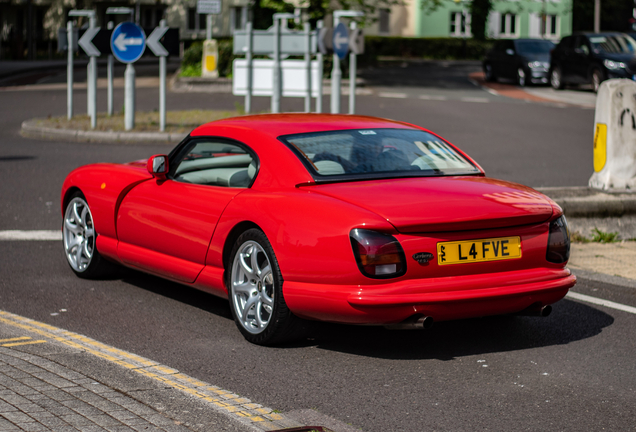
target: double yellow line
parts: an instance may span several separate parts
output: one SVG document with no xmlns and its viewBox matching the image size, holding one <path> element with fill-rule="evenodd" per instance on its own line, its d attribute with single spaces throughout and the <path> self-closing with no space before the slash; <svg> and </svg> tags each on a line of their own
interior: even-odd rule
<svg viewBox="0 0 636 432">
<path fill-rule="evenodd" d="M 26 345 L 44 343 L 47 341 L 43 340 L 33 340 L 29 337 L 15 337 L 17 338 L 0 339 L 0 346 L 5 347 L 10 347 Z"/>
</svg>

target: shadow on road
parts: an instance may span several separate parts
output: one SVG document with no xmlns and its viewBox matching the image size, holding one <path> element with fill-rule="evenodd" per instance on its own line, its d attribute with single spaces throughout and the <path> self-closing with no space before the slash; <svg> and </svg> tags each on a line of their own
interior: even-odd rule
<svg viewBox="0 0 636 432">
<path fill-rule="evenodd" d="M 278 347 L 284 349 L 311 347 L 363 356 L 390 359 L 429 359 L 450 360 L 459 357 L 495 352 L 502 352 L 565 344 L 595 336 L 614 322 L 613 317 L 595 308 L 568 300 L 562 300 L 554 306 L 554 312 L 547 318 L 514 316 L 498 316 L 437 323 L 430 330 L 388 330 L 383 327 L 346 325 L 314 322 L 310 323 L 307 338 Z M 202 291 L 128 269 L 122 269 L 121 281 L 154 293 L 200 309 L 226 319 L 232 320 L 228 301 Z"/>
<path fill-rule="evenodd" d="M 586 305 L 568 300 L 562 300 L 554 306 L 554 312 L 547 318 L 529 317 L 498 316 L 437 323 L 430 330 L 414 330 L 404 331 L 388 330 L 381 327 L 364 327 L 328 324 L 317 325 L 311 339 L 306 342 L 318 348 L 363 356 L 390 359 L 428 359 L 451 360 L 460 357 L 495 352 L 502 352 L 565 344 L 595 336 L 615 321 L 612 316 Z"/>
</svg>

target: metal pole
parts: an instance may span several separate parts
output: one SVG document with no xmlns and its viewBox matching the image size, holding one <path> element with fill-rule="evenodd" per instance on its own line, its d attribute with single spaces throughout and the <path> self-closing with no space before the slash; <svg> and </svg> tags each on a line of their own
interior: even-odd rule
<svg viewBox="0 0 636 432">
<path fill-rule="evenodd" d="M 306 72 L 306 77 L 307 89 L 306 93 L 304 111 L 307 113 L 311 112 L 312 86 L 311 54 L 311 25 L 307 21 L 304 25 L 304 30 L 306 42 L 305 58 Z"/>
<path fill-rule="evenodd" d="M 160 86 L 159 90 L 160 100 L 160 131 L 165 131 L 166 121 L 166 60 L 166 56 L 159 56 L 160 68 Z M 166 27 L 166 20 L 162 19 L 160 22 L 160 28 Z"/>
<path fill-rule="evenodd" d="M 280 45 L 280 20 L 275 16 L 274 25 L 274 51 L 273 80 L 273 90 L 271 104 L 271 113 L 280 113 L 281 82 Z"/>
<path fill-rule="evenodd" d="M 90 88 L 91 88 L 90 112 L 91 120 L 91 129 L 96 129 L 97 105 L 97 59 L 95 56 L 91 56 L 89 62 L 91 66 L 90 69 L 91 73 L 90 78 L 91 84 Z M 89 19 L 89 23 L 90 28 L 96 28 L 96 18 L 95 14 L 92 14 Z"/>
<path fill-rule="evenodd" d="M 349 87 L 349 114 L 355 114 L 356 94 L 357 56 L 357 55 L 352 52 L 350 54 L 350 71 L 349 80 L 350 78 Z M 357 28 L 357 24 L 354 20 L 350 24 L 350 28 L 353 32 Z"/>
<path fill-rule="evenodd" d="M 213 25 L 212 23 L 213 15 L 211 14 L 207 14 L 206 17 L 206 40 L 208 40 L 212 39 L 212 29 Z"/>
<path fill-rule="evenodd" d="M 247 83 L 245 101 L 245 113 L 251 113 L 252 97 L 252 81 L 253 67 L 252 56 L 253 34 L 252 22 L 247 22 L 246 25 L 247 47 L 246 57 L 247 69 Z"/>
<path fill-rule="evenodd" d="M 70 120 L 73 116 L 73 72 L 73 25 L 72 21 L 67 21 L 67 38 L 68 44 L 67 61 L 68 59 L 67 68 L 67 118 Z"/>
<path fill-rule="evenodd" d="M 129 62 L 125 70 L 125 130 L 133 130 L 135 123 L 135 70 L 133 65 Z"/>
<path fill-rule="evenodd" d="M 316 112 L 321 114 L 322 110 L 323 85 L 323 77 L 324 61 L 323 54 L 319 51 L 317 52 L 318 72 L 317 92 L 316 105 Z M 323 28 L 324 24 L 323 20 L 319 20 L 317 23 L 318 33 L 319 34 L 321 28 Z"/>
<path fill-rule="evenodd" d="M 113 98 L 113 80 L 114 58 L 112 54 L 109 54 L 107 58 L 107 116 L 112 117 L 114 113 Z M 114 28 L 114 24 L 111 20 L 107 25 L 107 29 L 111 30 Z"/>
<path fill-rule="evenodd" d="M 600 19 L 601 9 L 600 0 L 595 0 L 594 5 L 594 32 L 599 34 L 600 30 Z"/>
<path fill-rule="evenodd" d="M 333 53 L 333 65 L 331 77 L 331 113 L 335 114 L 339 113 L 340 107 L 340 97 L 341 79 L 340 60 L 337 54 Z"/>
</svg>

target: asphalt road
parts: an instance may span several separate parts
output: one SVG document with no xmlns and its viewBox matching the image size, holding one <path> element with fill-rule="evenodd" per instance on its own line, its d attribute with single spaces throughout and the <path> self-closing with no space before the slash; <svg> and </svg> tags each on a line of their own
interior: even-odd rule
<svg viewBox="0 0 636 432">
<path fill-rule="evenodd" d="M 55 325 L 155 360 L 283 412 L 310 408 L 367 431 L 464 430 L 632 430 L 636 410 L 635 315 L 563 299 L 548 318 L 500 317 L 437 324 L 429 331 L 391 331 L 380 328 L 330 325 L 315 325 L 308 338 L 287 346 L 264 348 L 245 343 L 231 320 L 227 302 L 189 288 L 129 270 L 105 281 L 77 280 L 66 263 L 58 242 L 0 242 L 0 309 Z M 395 118 L 426 126 L 459 145 L 483 165 L 489 175 L 536 186 L 584 186 L 591 172 L 591 139 L 593 111 L 493 98 L 473 85 L 450 85 L 444 102 L 413 97 L 433 90 L 413 86 L 406 98 L 359 96 L 359 113 Z M 169 146 L 157 145 L 76 144 L 25 139 L 18 135 L 21 120 L 65 113 L 65 91 L 0 91 L 0 170 L 3 182 L 0 197 L 0 229 L 56 229 L 60 227 L 59 193 L 64 176 L 76 166 L 99 161 L 123 162 L 169 151 Z M 170 109 L 197 108 L 232 109 L 241 99 L 215 94 L 167 95 Z M 636 307 L 635 289 L 581 280 L 575 291 Z M 156 108 L 159 98 L 153 89 L 138 90 L 138 105 L 143 111 Z M 302 110 L 302 100 L 285 101 L 284 108 Z M 77 92 L 77 111 L 85 109 L 85 93 Z M 258 98 L 256 109 L 266 109 L 269 100 Z M 487 98 L 488 102 L 469 102 L 461 98 Z"/>
</svg>

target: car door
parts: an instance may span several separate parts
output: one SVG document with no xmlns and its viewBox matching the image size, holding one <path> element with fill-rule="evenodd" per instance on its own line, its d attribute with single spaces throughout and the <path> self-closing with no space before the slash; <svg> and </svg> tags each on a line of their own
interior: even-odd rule
<svg viewBox="0 0 636 432">
<path fill-rule="evenodd" d="M 124 198 L 117 213 L 118 255 L 123 262 L 146 271 L 181 282 L 192 283 L 204 267 L 209 244 L 218 220 L 229 202 L 251 184 L 256 172 L 257 160 L 255 154 L 243 144 L 220 138 L 195 138 L 180 147 L 169 160 L 169 173 L 165 179 L 156 178 L 136 186 Z"/>
<path fill-rule="evenodd" d="M 591 60 L 591 48 L 587 37 L 580 35 L 575 38 L 574 48 L 572 52 L 571 67 L 571 81 L 578 83 L 584 83 L 588 81 L 588 73 Z"/>
<path fill-rule="evenodd" d="M 572 74 L 572 63 L 574 36 L 569 36 L 562 39 L 553 53 L 552 63 L 551 67 L 559 67 L 562 74 L 562 79 L 568 79 Z"/>
</svg>

